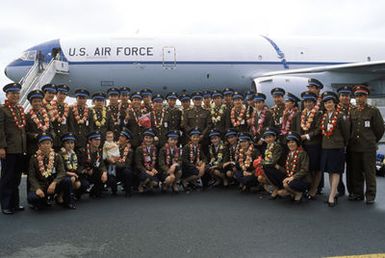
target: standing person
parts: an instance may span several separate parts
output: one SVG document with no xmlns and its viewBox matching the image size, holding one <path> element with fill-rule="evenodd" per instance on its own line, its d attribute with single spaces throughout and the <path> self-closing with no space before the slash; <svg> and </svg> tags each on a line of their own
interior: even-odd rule
<svg viewBox="0 0 385 258">
<path fill-rule="evenodd" d="M 39 72 L 45 71 L 44 70 L 44 65 L 45 59 L 44 55 L 43 55 L 41 50 L 39 50 L 36 56 L 36 61 L 38 62 L 38 66 Z"/>
<path fill-rule="evenodd" d="M 209 134 L 209 136 L 211 143 L 209 146 L 209 154 L 208 158 L 207 171 L 215 180 L 215 187 L 221 183 L 222 183 L 224 187 L 228 187 L 228 181 L 225 172 L 224 165 L 223 167 L 225 161 L 228 160 L 227 155 L 228 155 L 226 146 L 221 139 L 221 132 L 217 129 L 212 129 Z"/>
<path fill-rule="evenodd" d="M 351 117 L 351 110 L 353 109 L 353 105 L 350 103 L 352 94 L 352 92 L 351 88 L 347 86 L 343 86 L 337 90 L 339 97 L 339 103 L 337 107 L 346 120 L 350 121 Z M 346 179 L 347 189 L 349 194 L 352 193 L 351 178 L 351 172 L 349 160 L 349 154 L 346 149 L 345 153 L 346 167 Z M 338 195 L 340 196 L 344 196 L 345 194 L 345 186 L 343 182 L 343 178 L 341 176 L 340 181 L 340 182 L 338 186 Z"/>
<path fill-rule="evenodd" d="M 162 173 L 163 182 L 162 186 L 162 190 L 165 191 L 171 187 L 174 192 L 179 192 L 178 184 L 179 184 L 182 174 L 182 166 L 181 162 L 182 150 L 178 146 L 178 140 L 180 135 L 180 131 L 170 131 L 166 133 L 167 139 L 167 143 L 160 149 L 159 154 L 159 165 L 160 173 Z"/>
<path fill-rule="evenodd" d="M 53 138 L 48 134 L 44 133 L 38 136 L 38 141 L 39 147 L 35 154 L 31 157 L 30 162 L 28 176 L 29 183 L 28 196 L 28 201 L 34 209 L 41 209 L 45 206 L 51 206 L 51 200 L 56 196 L 61 195 L 63 199 L 62 204 L 58 198 L 56 202 L 70 209 L 74 209 L 76 208 L 74 204 L 71 180 L 65 177 L 65 171 L 62 158 L 59 154 L 55 153 L 52 148 L 53 142 Z"/>
<path fill-rule="evenodd" d="M 119 90 L 120 93 L 119 98 L 120 101 L 119 106 L 120 118 L 120 122 L 121 130 L 123 129 L 124 125 L 123 121 L 127 114 L 127 111 L 130 105 L 130 93 L 131 89 L 127 87 L 121 87 Z"/>
<path fill-rule="evenodd" d="M 366 85 L 357 85 L 352 89 L 356 100 L 357 106 L 351 110 L 352 134 L 349 143 L 350 161 L 352 172 L 352 193 L 348 200 L 363 200 L 364 196 L 364 181 L 366 184 L 365 195 L 367 204 L 372 204 L 375 202 L 376 192 L 376 172 L 375 167 L 377 143 L 380 141 L 384 133 L 384 122 L 380 112 L 376 107 L 368 105 L 367 102 L 368 96 L 370 92 Z"/>
<path fill-rule="evenodd" d="M 120 112 L 119 98 L 120 92 L 118 88 L 108 88 L 107 92 L 109 103 L 107 107 L 107 112 L 111 118 L 112 129 L 111 127 L 110 130 L 113 131 L 114 136 L 114 140 L 117 141 L 119 137 L 121 128 L 121 116 Z"/>
<path fill-rule="evenodd" d="M 181 129 L 183 133 L 181 139 L 181 143 L 183 146 L 188 143 L 189 139 L 188 131 L 184 128 L 184 120 L 185 114 L 191 107 L 191 97 L 188 95 L 184 93 L 179 96 L 179 99 L 181 103 Z"/>
<path fill-rule="evenodd" d="M 340 178 L 344 171 L 345 155 L 345 151 L 344 149 L 348 142 L 350 135 L 350 121 L 337 109 L 338 97 L 334 92 L 329 92 L 327 91 L 322 94 L 323 103 L 325 108 L 325 112 L 322 116 L 321 124 L 322 138 L 321 172 L 329 172 L 330 191 L 327 203 L 328 203 L 329 207 L 333 207 L 336 205 L 337 195 L 337 188 L 340 181 Z"/>
<path fill-rule="evenodd" d="M 211 93 L 212 95 L 211 91 L 205 90 L 202 95 L 203 97 L 203 108 L 208 111 L 211 111 L 211 104 L 212 100 Z"/>
<path fill-rule="evenodd" d="M 56 96 L 56 100 L 51 101 L 52 108 L 50 113 L 49 113 L 52 124 L 53 130 L 55 136 L 54 141 L 54 147 L 55 151 L 59 151 L 61 144 L 61 136 L 68 132 L 68 120 L 70 107 L 65 101 L 70 89 L 67 85 L 57 85 L 56 88 L 57 92 Z"/>
<path fill-rule="evenodd" d="M 264 131 L 267 127 L 271 127 L 272 123 L 272 115 L 270 111 L 265 104 L 265 102 L 266 96 L 262 93 L 257 93 L 254 98 L 254 102 L 255 104 L 253 113 L 249 122 L 250 129 L 252 133 L 254 141 L 257 143 L 258 149 L 262 152 L 262 147 L 263 141 L 262 136 L 264 132 Z"/>
<path fill-rule="evenodd" d="M 12 214 L 16 211 L 20 211 L 24 210 L 24 207 L 20 205 L 19 188 L 22 173 L 26 168 L 25 163 L 27 162 L 26 157 L 26 131 L 25 133 L 26 120 L 24 110 L 22 106 L 18 104 L 20 97 L 21 84 L 15 83 L 11 83 L 4 86 L 3 90 L 6 95 L 6 99 L 4 105 L 0 106 L 0 160 L 2 164 L 0 187 L 1 205 L 2 213 L 7 215 Z"/>
<path fill-rule="evenodd" d="M 257 178 L 254 172 L 253 163 L 259 154 L 257 150 L 254 147 L 251 137 L 248 133 L 239 133 L 239 145 L 236 154 L 237 159 L 236 166 L 237 171 L 235 175 L 240 187 L 240 191 L 245 191 L 258 184 Z"/>
<path fill-rule="evenodd" d="M 152 90 L 145 88 L 140 91 L 140 93 L 143 99 L 143 108 L 148 111 L 146 112 L 151 112 L 152 110 Z"/>
<path fill-rule="evenodd" d="M 254 91 L 248 91 L 247 90 L 245 99 L 246 103 L 246 118 L 248 122 L 251 118 L 254 112 L 255 107 L 255 103 L 254 98 L 255 100 L 256 95 Z"/>
<path fill-rule="evenodd" d="M 226 106 L 227 106 L 230 111 L 234 104 L 233 101 L 234 99 L 233 98 L 234 90 L 230 88 L 226 88 L 223 90 L 223 94 L 224 98 L 223 101 Z"/>
<path fill-rule="evenodd" d="M 97 93 L 93 94 L 92 98 L 94 106 L 91 110 L 90 115 L 90 131 L 97 131 L 101 133 L 102 137 L 102 141 L 104 141 L 106 132 L 113 129 L 113 125 L 111 113 L 107 111 L 107 109 L 105 105 L 105 99 L 106 97 L 104 93 Z"/>
<path fill-rule="evenodd" d="M 167 106 L 166 110 L 164 127 L 169 131 L 180 131 L 181 129 L 181 123 L 182 113 L 180 109 L 176 107 L 176 102 L 178 98 L 177 94 L 174 92 L 170 92 L 166 97 L 168 106 Z"/>
<path fill-rule="evenodd" d="M 233 101 L 233 106 L 230 111 L 230 115 L 231 127 L 236 129 L 239 132 L 246 132 L 248 128 L 246 117 L 246 107 L 243 103 L 243 97 L 240 93 L 236 92 L 232 95 Z"/>
<path fill-rule="evenodd" d="M 285 108 L 283 112 L 282 119 L 282 123 L 280 133 L 281 137 L 280 141 L 283 146 L 283 150 L 287 150 L 286 139 L 286 137 L 290 131 L 294 131 L 296 128 L 298 117 L 297 112 L 298 114 L 298 104 L 297 104 L 300 100 L 299 98 L 292 94 L 288 92 L 285 101 Z M 284 156 L 286 156 L 287 151 L 284 151 Z"/>
<path fill-rule="evenodd" d="M 82 89 L 75 90 L 76 103 L 71 106 L 68 119 L 68 127 L 69 131 L 74 133 L 77 143 L 75 149 L 78 155 L 80 148 L 84 148 L 87 142 L 87 136 L 89 132 L 90 116 L 89 117 L 90 111 L 87 105 L 87 99 L 90 95 L 89 91 Z"/>
<path fill-rule="evenodd" d="M 144 192 L 145 188 L 151 190 L 158 187 L 162 176 L 159 172 L 158 167 L 158 153 L 156 145 L 154 143 L 154 139 L 156 135 L 153 129 L 149 128 L 143 132 L 143 140 L 142 145 L 136 148 L 135 155 L 135 164 L 138 171 L 138 176 L 140 183 L 137 190 L 141 193 Z"/>
<path fill-rule="evenodd" d="M 322 140 L 320 124 L 322 114 L 320 111 L 320 106 L 317 102 L 317 96 L 314 92 L 307 91 L 300 94 L 303 100 L 303 104 L 304 108 L 298 115 L 297 126 L 296 132 L 300 133 L 302 142 L 304 150 L 308 153 L 309 157 L 309 170 L 312 176 L 312 184 L 308 194 L 308 199 L 315 199 L 321 179 L 322 175 L 320 169 L 321 147 L 321 138 Z"/>
<path fill-rule="evenodd" d="M 48 84 L 44 84 L 46 85 L 42 86 L 42 90 L 44 93 L 43 103 L 43 107 L 49 112 L 47 113 L 55 112 L 54 108 L 51 104 L 51 103 L 54 99 L 56 95 L 57 91 L 56 85 L 50 83 Z"/>
<path fill-rule="evenodd" d="M 282 125 L 283 114 L 285 107 L 284 97 L 285 93 L 286 93 L 284 89 L 278 87 L 271 90 L 271 94 L 273 98 L 274 102 L 274 106 L 271 108 L 273 123 L 273 125 L 271 125 L 277 129 L 280 129 Z"/>
<path fill-rule="evenodd" d="M 230 126 L 230 122 L 228 118 L 228 109 L 224 103 L 223 105 L 223 97 L 221 92 L 215 90 L 212 94 L 213 103 L 210 110 L 212 123 L 214 128 L 218 129 L 221 133 L 222 134 L 224 134 L 226 129 Z"/>
<path fill-rule="evenodd" d="M 89 186 L 93 185 L 90 191 L 90 197 L 94 197 L 98 198 L 101 197 L 103 186 L 108 180 L 108 173 L 102 158 L 101 141 L 102 136 L 100 132 L 95 131 L 87 134 L 87 143 L 85 147 L 81 152 L 80 159 L 80 166 L 79 170 L 81 173 L 80 177 L 81 181 L 84 186 Z"/>
<path fill-rule="evenodd" d="M 155 144 L 159 147 L 163 146 L 165 144 L 166 140 L 166 136 L 168 124 L 165 120 L 165 116 L 166 112 L 163 106 L 163 97 L 159 94 L 158 94 L 154 96 L 153 101 L 153 106 L 150 117 L 151 121 L 151 125 L 154 131 L 156 132 L 157 136 Z"/>
</svg>

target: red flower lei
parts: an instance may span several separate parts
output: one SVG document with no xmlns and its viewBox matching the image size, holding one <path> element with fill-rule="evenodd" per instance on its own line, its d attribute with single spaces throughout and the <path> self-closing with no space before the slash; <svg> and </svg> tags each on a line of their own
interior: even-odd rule
<svg viewBox="0 0 385 258">
<path fill-rule="evenodd" d="M 14 121 L 17 127 L 20 129 L 24 128 L 26 124 L 26 121 L 24 109 L 21 105 L 11 105 L 11 103 L 7 100 L 5 100 L 5 105 L 10 111 L 12 115 Z M 19 113 L 21 117 L 21 121 L 19 121 L 19 120 L 16 113 L 16 109 L 19 109 Z"/>
<path fill-rule="evenodd" d="M 89 114 L 89 110 L 87 105 L 84 106 L 84 109 L 82 117 L 80 116 L 79 112 L 79 108 L 77 104 L 72 105 L 74 117 L 78 125 L 79 124 L 85 124 L 88 119 Z"/>
<path fill-rule="evenodd" d="M 120 105 L 119 103 L 115 110 L 115 106 L 111 105 L 107 106 L 107 111 L 109 111 L 114 124 L 115 125 L 119 125 L 120 121 L 119 122 L 120 112 Z M 116 112 L 117 111 L 119 112 Z"/>
<path fill-rule="evenodd" d="M 302 152 L 302 148 L 300 147 L 298 147 L 297 150 L 293 151 L 290 151 L 286 160 L 285 169 L 286 167 L 286 172 L 288 176 L 289 177 L 293 176 L 296 172 L 296 171 L 298 164 L 298 157 L 300 152 Z M 292 158 L 293 159 L 289 159 L 290 155 Z"/>
<path fill-rule="evenodd" d="M 87 163 L 91 164 L 91 151 L 90 144 L 87 144 L 86 151 L 87 159 Z M 99 150 L 97 152 L 96 161 L 97 163 L 100 159 L 100 154 Z"/>
<path fill-rule="evenodd" d="M 43 130 L 41 131 L 45 132 L 49 129 L 50 123 L 49 123 L 50 121 L 47 110 L 45 108 L 42 108 L 38 111 L 42 114 L 44 121 L 44 126 L 41 122 L 36 113 L 32 108 L 29 113 L 31 116 L 31 118 L 34 122 L 37 125 L 38 129 Z"/>
<path fill-rule="evenodd" d="M 38 150 L 36 153 L 36 157 L 38 162 L 39 170 L 42 176 L 43 176 L 46 178 L 47 178 L 52 175 L 53 170 L 54 166 L 55 153 L 53 149 L 51 149 L 49 153 L 49 157 L 47 166 L 45 166 L 44 161 L 44 155 L 41 150 Z"/>
<path fill-rule="evenodd" d="M 54 121 L 56 120 L 57 122 L 62 123 L 67 119 L 69 111 L 69 105 L 66 103 L 64 103 L 64 111 L 62 115 L 60 117 L 57 101 L 55 100 L 51 102 L 52 108 L 52 109 L 49 114 L 51 115 L 51 120 Z"/>
<path fill-rule="evenodd" d="M 301 127 L 304 132 L 309 131 L 309 130 L 314 119 L 316 113 L 318 112 L 319 108 L 319 104 L 316 104 L 311 110 L 309 115 L 307 118 L 307 115 L 308 109 L 306 108 L 302 111 L 301 116 Z"/>
<path fill-rule="evenodd" d="M 255 122 L 256 117 L 257 113 L 257 110 L 254 110 L 252 116 L 251 121 L 250 125 L 251 123 L 252 128 L 251 128 L 254 135 L 261 134 L 261 130 L 262 131 L 266 116 L 266 113 L 268 109 L 267 107 L 264 107 L 258 120 L 258 126 L 256 129 Z"/>
<path fill-rule="evenodd" d="M 163 121 L 165 113 L 164 109 L 162 107 L 161 112 L 161 116 L 159 122 L 157 118 L 157 114 L 155 110 L 154 108 L 152 112 L 153 113 L 154 125 L 157 129 L 158 128 L 163 124 Z"/>
<path fill-rule="evenodd" d="M 236 107 L 234 106 L 231 110 L 231 122 L 234 127 L 238 127 L 242 124 L 242 120 L 244 123 L 245 117 L 246 107 L 243 105 L 242 104 L 240 112 L 238 116 L 236 116 Z"/>
<path fill-rule="evenodd" d="M 129 153 L 130 149 L 130 144 L 127 144 L 123 151 L 123 153 L 119 159 L 120 164 L 121 163 L 124 163 L 126 161 L 128 153 Z"/>
<path fill-rule="evenodd" d="M 290 130 L 290 125 L 292 120 L 298 109 L 299 108 L 295 107 L 291 109 L 285 109 L 283 113 L 283 119 L 281 129 L 281 134 L 283 135 L 287 135 Z"/>
<path fill-rule="evenodd" d="M 272 110 L 272 114 L 273 120 L 275 124 L 275 125 L 279 125 L 280 124 L 279 113 L 282 111 L 280 110 L 284 110 L 284 105 L 276 105 L 274 106 L 273 106 L 271 110 Z"/>
<path fill-rule="evenodd" d="M 174 156 L 172 160 L 171 159 L 171 148 L 168 143 L 165 144 L 166 154 L 166 164 L 169 168 L 173 163 L 178 163 L 179 159 L 180 150 L 179 149 L 176 145 L 175 147 L 174 150 Z"/>
<path fill-rule="evenodd" d="M 144 165 L 147 170 L 151 170 L 155 167 L 156 161 L 157 156 L 156 149 L 155 145 L 151 145 L 150 148 L 150 154 L 147 150 L 147 146 L 143 144 L 142 145 L 143 155 Z"/>
<path fill-rule="evenodd" d="M 243 150 L 239 145 L 239 149 L 237 150 L 238 154 L 238 162 L 242 170 L 245 171 L 249 168 L 252 163 L 252 155 L 254 148 L 253 144 L 250 144 L 247 150 Z M 245 153 L 246 155 L 246 160 L 244 157 Z"/>
<path fill-rule="evenodd" d="M 190 150 L 190 163 L 194 164 L 194 158 L 195 160 L 194 154 L 194 150 L 193 152 L 194 146 L 194 144 L 192 143 L 189 144 Z M 200 160 L 200 144 L 197 144 L 196 147 L 197 152 L 196 155 L 196 162 L 195 164 L 199 162 Z"/>
<path fill-rule="evenodd" d="M 322 134 L 327 137 L 331 137 L 333 135 L 336 128 L 337 123 L 339 114 L 340 114 L 340 107 L 338 106 L 336 110 L 332 115 L 329 120 L 327 124 L 326 122 L 326 119 L 328 115 L 328 114 L 326 111 L 323 115 L 321 125 Z M 328 124 L 330 124 L 330 126 L 328 129 Z"/>
</svg>

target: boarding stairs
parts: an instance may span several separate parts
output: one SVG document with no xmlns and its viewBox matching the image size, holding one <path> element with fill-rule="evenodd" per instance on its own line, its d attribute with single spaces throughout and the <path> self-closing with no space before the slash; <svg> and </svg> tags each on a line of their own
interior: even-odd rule
<svg viewBox="0 0 385 258">
<path fill-rule="evenodd" d="M 20 103 L 26 111 L 30 108 L 30 104 L 27 98 L 28 93 L 33 90 L 40 89 L 44 85 L 50 83 L 54 78 L 56 74 L 69 74 L 69 67 L 68 62 L 63 61 L 55 59 L 52 59 L 48 64 L 44 63 L 43 66 L 39 68 L 39 62 L 35 61 L 33 65 L 25 76 L 21 79 L 20 84 L 22 85 L 21 94 Z"/>
</svg>

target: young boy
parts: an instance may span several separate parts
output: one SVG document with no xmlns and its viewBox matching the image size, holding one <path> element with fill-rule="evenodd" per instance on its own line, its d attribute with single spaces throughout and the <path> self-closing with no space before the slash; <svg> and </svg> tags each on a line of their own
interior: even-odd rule
<svg viewBox="0 0 385 258">
<path fill-rule="evenodd" d="M 108 164 L 107 170 L 109 175 L 116 176 L 116 166 L 114 165 L 117 160 L 120 156 L 119 148 L 118 144 L 114 141 L 114 133 L 111 131 L 107 131 L 106 136 L 106 140 L 103 146 L 103 160 L 106 160 L 109 165 Z"/>
</svg>

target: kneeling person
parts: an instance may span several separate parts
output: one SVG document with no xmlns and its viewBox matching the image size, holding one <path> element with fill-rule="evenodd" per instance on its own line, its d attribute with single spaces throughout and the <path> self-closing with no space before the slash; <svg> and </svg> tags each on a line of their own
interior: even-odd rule
<svg viewBox="0 0 385 258">
<path fill-rule="evenodd" d="M 207 171 L 216 179 L 215 185 L 219 185 L 222 180 L 223 186 L 228 187 L 228 182 L 223 165 L 225 160 L 227 160 L 227 150 L 225 146 L 220 137 L 220 131 L 216 129 L 210 130 L 209 136 L 211 143 L 209 147 L 209 162 L 207 167 Z"/>
</svg>

